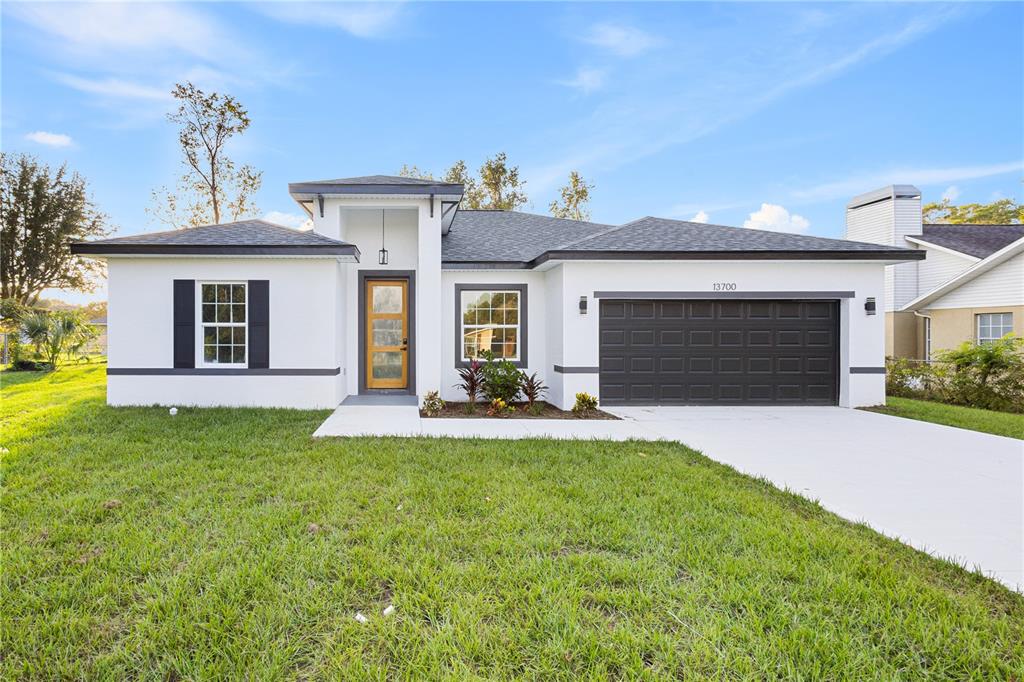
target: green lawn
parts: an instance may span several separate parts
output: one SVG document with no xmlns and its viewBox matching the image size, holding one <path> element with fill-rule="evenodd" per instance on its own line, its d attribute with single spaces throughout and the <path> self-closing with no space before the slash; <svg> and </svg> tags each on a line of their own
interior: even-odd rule
<svg viewBox="0 0 1024 682">
<path fill-rule="evenodd" d="M 1021 679 L 1024 673 L 1024 598 L 985 578 L 930 557 L 823 511 L 818 505 L 737 473 L 679 445 L 647 443 L 368 439 L 315 441 L 309 436 L 326 412 L 183 409 L 176 418 L 158 408 L 108 409 L 103 403 L 103 366 L 66 368 L 52 375 L 2 375 L 2 565 L 0 678 L 203 679 L 615 678 L 844 679 Z"/>
<path fill-rule="evenodd" d="M 1024 440 L 1024 414 L 1015 414 L 946 404 L 929 401 L 888 396 L 885 406 L 866 408 L 870 411 L 940 424 Z"/>
</svg>

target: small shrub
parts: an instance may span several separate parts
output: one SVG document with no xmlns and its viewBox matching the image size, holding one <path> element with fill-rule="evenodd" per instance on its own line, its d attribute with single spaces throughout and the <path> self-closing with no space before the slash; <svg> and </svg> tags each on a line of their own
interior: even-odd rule
<svg viewBox="0 0 1024 682">
<path fill-rule="evenodd" d="M 891 396 L 913 398 L 923 397 L 931 383 L 933 368 L 928 363 L 904 358 L 886 358 L 886 393 Z"/>
<path fill-rule="evenodd" d="M 536 372 L 528 376 L 525 372 L 521 372 L 521 391 L 527 402 L 529 408 L 532 412 L 536 403 L 543 398 L 546 393 L 548 388 L 538 376 Z"/>
<path fill-rule="evenodd" d="M 431 391 L 424 396 L 422 408 L 425 413 L 430 417 L 435 417 L 445 408 L 445 402 L 440 396 L 438 391 Z"/>
<path fill-rule="evenodd" d="M 1024 412 L 1024 340 L 1009 333 L 1005 338 L 984 344 L 964 343 L 959 348 L 939 353 L 938 360 L 946 366 L 946 372 L 939 382 L 939 392 L 944 401 L 954 404 L 1008 412 Z"/>
<path fill-rule="evenodd" d="M 510 405 L 505 401 L 500 398 L 496 398 L 491 401 L 487 412 L 488 416 L 497 417 L 503 417 L 511 415 L 516 411 L 514 406 Z"/>
<path fill-rule="evenodd" d="M 30 359 L 21 358 L 11 363 L 9 370 L 14 371 L 50 371 L 54 369 L 53 365 L 43 361 Z"/>
<path fill-rule="evenodd" d="M 533 404 L 528 406 L 527 408 L 530 414 L 537 416 L 543 413 L 545 406 L 543 402 L 536 402 Z"/>
<path fill-rule="evenodd" d="M 590 415 L 593 411 L 597 409 L 598 403 L 597 398 L 585 392 L 576 393 L 575 399 L 575 403 L 572 410 L 578 417 L 585 417 Z"/>
<path fill-rule="evenodd" d="M 483 379 L 482 390 L 485 397 L 491 402 L 497 399 L 502 400 L 506 404 L 514 402 L 518 399 L 521 391 L 521 374 L 511 361 L 505 360 L 495 360 L 493 354 L 489 351 L 484 354 L 487 362 L 482 365 L 481 370 Z"/>
<path fill-rule="evenodd" d="M 477 361 L 473 360 L 468 367 L 460 368 L 458 372 L 461 382 L 454 387 L 462 389 L 466 393 L 470 412 L 473 412 L 473 407 L 482 392 L 483 377 L 481 364 Z"/>
<path fill-rule="evenodd" d="M 98 335 L 96 328 L 88 324 L 82 314 L 76 312 L 62 311 L 45 312 L 41 311 L 33 311 L 26 314 L 21 318 L 19 331 L 34 345 L 36 356 L 41 356 L 46 363 L 56 369 L 63 357 L 79 353 L 87 343 Z"/>
</svg>

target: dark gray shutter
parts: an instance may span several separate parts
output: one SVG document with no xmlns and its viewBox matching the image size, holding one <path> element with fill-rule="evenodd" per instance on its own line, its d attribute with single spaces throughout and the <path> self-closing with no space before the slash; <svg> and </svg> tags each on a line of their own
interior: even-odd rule
<svg viewBox="0 0 1024 682">
<path fill-rule="evenodd" d="M 195 368 L 195 280 L 173 280 L 173 368 Z"/>
<path fill-rule="evenodd" d="M 248 342 L 249 368 L 269 368 L 269 280 L 249 280 L 248 285 Z"/>
</svg>

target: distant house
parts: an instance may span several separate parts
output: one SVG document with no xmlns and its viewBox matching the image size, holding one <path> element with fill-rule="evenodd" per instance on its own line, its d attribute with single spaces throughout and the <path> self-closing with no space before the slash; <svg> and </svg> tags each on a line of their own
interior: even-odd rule
<svg viewBox="0 0 1024 682">
<path fill-rule="evenodd" d="M 886 356 L 931 359 L 937 351 L 953 348 L 966 341 L 985 342 L 1013 333 L 1024 336 L 1024 225 L 966 225 L 922 224 L 921 192 L 912 185 L 893 185 L 855 197 L 847 206 L 847 238 L 887 245 L 907 247 L 926 252 L 927 258 L 886 267 Z"/>
<path fill-rule="evenodd" d="M 99 354 L 106 355 L 107 351 L 107 317 L 105 314 L 88 320 L 88 324 L 97 330 L 98 336 L 87 345 L 85 351 L 90 354 Z"/>
</svg>

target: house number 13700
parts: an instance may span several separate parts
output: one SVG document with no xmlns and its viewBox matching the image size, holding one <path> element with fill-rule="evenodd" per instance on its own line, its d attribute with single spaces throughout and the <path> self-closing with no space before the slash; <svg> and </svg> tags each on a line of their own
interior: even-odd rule
<svg viewBox="0 0 1024 682">
<path fill-rule="evenodd" d="M 714 282 L 713 285 L 713 291 L 735 291 L 737 287 L 736 282 Z"/>
</svg>

